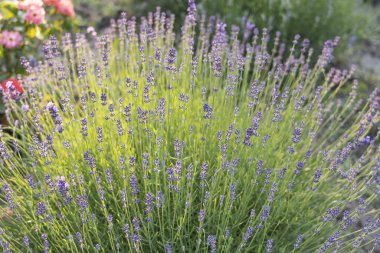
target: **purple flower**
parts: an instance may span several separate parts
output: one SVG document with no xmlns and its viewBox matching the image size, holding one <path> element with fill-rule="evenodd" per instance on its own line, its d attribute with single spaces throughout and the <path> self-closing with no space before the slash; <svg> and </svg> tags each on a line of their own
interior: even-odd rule
<svg viewBox="0 0 380 253">
<path fill-rule="evenodd" d="M 172 253 L 171 245 L 168 243 L 165 245 L 165 249 L 166 253 Z"/>
<path fill-rule="evenodd" d="M 36 189 L 36 185 L 31 175 L 29 173 L 28 175 L 27 173 L 26 178 L 28 182 L 28 184 L 33 190 Z"/>
<path fill-rule="evenodd" d="M 47 105 L 47 109 L 48 109 L 52 118 L 54 122 L 57 127 L 57 131 L 60 133 L 62 133 L 63 132 L 62 119 L 60 115 L 59 116 L 59 111 L 57 107 L 55 106 L 53 102 L 49 102 Z"/>
<path fill-rule="evenodd" d="M 41 236 L 43 240 L 44 248 L 44 253 L 48 253 L 49 251 L 50 246 L 48 241 L 47 240 L 47 236 L 46 234 L 42 234 L 42 236 Z"/>
<path fill-rule="evenodd" d="M 113 219 L 113 215 L 111 214 L 110 213 L 107 217 L 107 221 L 108 223 L 112 223 Z"/>
<path fill-rule="evenodd" d="M 131 168 L 132 166 L 132 169 L 135 165 L 136 158 L 132 156 L 130 156 L 129 159 L 129 164 Z"/>
<path fill-rule="evenodd" d="M 101 93 L 100 100 L 101 98 L 101 103 L 104 107 L 107 103 L 107 97 L 105 93 Z"/>
<path fill-rule="evenodd" d="M 107 182 L 110 183 L 108 184 L 112 186 L 113 180 L 112 174 L 110 169 L 108 168 L 106 171 L 106 176 Z"/>
<path fill-rule="evenodd" d="M 80 232 L 77 232 L 76 234 L 76 238 L 79 243 L 80 247 L 83 248 L 83 244 L 84 242 L 82 236 Z"/>
<path fill-rule="evenodd" d="M 102 127 L 98 127 L 97 130 L 97 132 L 98 136 L 97 134 L 98 142 L 99 143 L 103 142 L 103 128 Z"/>
<path fill-rule="evenodd" d="M 57 181 L 56 185 L 62 197 L 66 198 L 67 196 L 69 184 L 66 181 L 64 176 L 59 176 L 56 178 L 58 182 Z"/>
<path fill-rule="evenodd" d="M 211 248 L 210 252 L 213 253 L 217 252 L 217 248 L 216 241 L 217 240 L 215 235 L 209 235 L 207 238 L 207 240 L 206 245 L 210 247 Z"/>
<path fill-rule="evenodd" d="M 260 218 L 261 221 L 263 221 L 267 220 L 270 210 L 270 207 L 268 206 L 264 206 L 263 209 L 262 214 Z"/>
<path fill-rule="evenodd" d="M 268 168 L 265 170 L 265 177 L 264 184 L 269 184 L 271 176 L 272 171 L 270 170 L 272 169 Z"/>
<path fill-rule="evenodd" d="M 84 159 L 90 167 L 91 169 L 95 169 L 96 165 L 95 158 L 91 155 L 90 151 L 87 150 L 84 154 Z"/>
<path fill-rule="evenodd" d="M 124 109 L 124 115 L 126 118 L 125 120 L 127 123 L 131 121 L 131 107 L 129 106 L 125 106 Z"/>
<path fill-rule="evenodd" d="M 119 119 L 118 118 L 117 122 L 116 126 L 117 124 L 118 134 L 119 136 L 123 136 L 124 132 L 124 131 L 121 120 Z"/>
<path fill-rule="evenodd" d="M 225 237 L 227 241 L 230 235 L 230 231 L 231 230 L 227 229 L 226 228 Z"/>
<path fill-rule="evenodd" d="M 251 145 L 250 140 L 251 136 L 256 135 L 255 130 L 252 128 L 247 128 L 246 130 L 246 134 L 243 142 L 245 146 L 246 145 L 249 146 Z"/>
<path fill-rule="evenodd" d="M 25 246 L 29 247 L 29 238 L 26 236 L 23 237 L 23 241 L 25 245 Z"/>
<path fill-rule="evenodd" d="M 145 201 L 146 207 L 145 211 L 148 216 L 150 215 L 150 214 L 153 210 L 153 203 L 154 197 L 152 193 L 147 193 L 146 195 L 146 199 Z"/>
<path fill-rule="evenodd" d="M 318 183 L 320 178 L 322 175 L 322 169 L 320 168 L 318 169 L 317 170 L 314 176 L 313 181 L 314 183 Z"/>
<path fill-rule="evenodd" d="M 261 175 L 262 173 L 263 163 L 264 161 L 263 160 L 259 160 L 257 164 L 256 173 L 257 175 Z"/>
<path fill-rule="evenodd" d="M 87 209 L 88 205 L 87 195 L 85 194 L 83 195 L 79 195 L 76 197 L 76 201 L 80 212 L 84 212 Z"/>
<path fill-rule="evenodd" d="M 170 48 L 166 56 L 166 60 L 167 64 L 168 64 L 167 69 L 172 69 L 175 68 L 170 65 L 173 65 L 175 63 L 176 59 L 176 49 L 174 48 Z"/>
<path fill-rule="evenodd" d="M 7 202 L 10 209 L 13 210 L 15 207 L 13 200 L 13 195 L 12 191 L 8 185 L 9 184 L 4 183 L 3 185 L 3 189 L 5 193 L 5 198 Z"/>
<path fill-rule="evenodd" d="M 124 225 L 123 230 L 127 237 L 128 235 L 129 237 L 130 231 L 130 227 L 128 223 L 127 223 L 125 224 Z"/>
<path fill-rule="evenodd" d="M 300 162 L 298 162 L 295 171 L 294 169 L 294 173 L 298 176 L 299 175 L 302 168 L 303 168 L 304 164 L 301 160 Z"/>
<path fill-rule="evenodd" d="M 133 195 L 137 196 L 139 192 L 138 187 L 137 179 L 136 176 L 132 175 L 130 178 L 130 184 L 132 192 Z"/>
<path fill-rule="evenodd" d="M 300 233 L 297 237 L 296 243 L 294 245 L 294 249 L 298 249 L 300 245 L 301 244 L 303 239 L 303 235 L 301 234 Z"/>
<path fill-rule="evenodd" d="M 254 229 L 253 228 L 249 226 L 244 234 L 242 241 L 243 244 L 242 246 L 241 244 L 240 248 L 242 249 L 244 246 L 243 245 L 246 244 L 251 237 L 254 231 Z"/>
<path fill-rule="evenodd" d="M 162 207 L 163 203 L 164 205 L 165 199 L 164 195 L 162 191 L 159 191 L 157 194 L 156 200 L 156 204 L 157 208 L 158 208 Z"/>
<path fill-rule="evenodd" d="M 87 121 L 84 117 L 83 119 L 81 119 L 82 128 L 81 130 L 83 137 L 87 137 L 88 135 L 88 134 L 87 130 L 88 132 Z"/>
<path fill-rule="evenodd" d="M 202 182 L 201 181 L 200 187 L 203 188 L 207 185 L 205 184 L 206 180 L 206 175 L 208 166 L 207 163 L 203 162 L 202 165 L 201 171 L 200 174 L 200 178 Z"/>
<path fill-rule="evenodd" d="M 180 158 L 181 157 L 183 153 L 183 149 L 185 144 L 182 140 L 182 143 L 180 140 L 176 139 L 175 138 L 174 145 L 175 153 L 177 158 Z"/>
<path fill-rule="evenodd" d="M 298 143 L 300 141 L 302 134 L 302 132 L 300 128 L 296 128 L 293 133 L 293 135 L 292 142 L 294 143 Z"/>
<path fill-rule="evenodd" d="M 41 216 L 45 214 L 46 213 L 46 209 L 44 203 L 42 202 L 38 202 L 37 205 L 36 215 Z"/>
<path fill-rule="evenodd" d="M 191 181 L 192 177 L 192 173 L 193 165 L 191 164 L 190 163 L 187 169 L 187 172 L 186 177 L 187 181 Z"/>
<path fill-rule="evenodd" d="M 268 239 L 267 241 L 266 252 L 269 253 L 272 251 L 273 245 L 273 240 L 272 239 Z"/>
<path fill-rule="evenodd" d="M 213 110 L 212 107 L 211 108 L 208 104 L 204 104 L 203 106 L 203 110 L 205 114 L 203 116 L 204 119 L 211 119 Z"/>
<path fill-rule="evenodd" d="M 0 157 L 5 159 L 7 160 L 11 159 L 11 157 L 8 152 L 5 146 L 1 140 L 0 145 Z M 33 146 L 31 146 L 30 149 L 33 149 Z"/>
<path fill-rule="evenodd" d="M 45 178 L 45 181 L 48 187 L 51 191 L 52 192 L 53 192 L 55 191 L 55 187 L 54 183 L 49 174 L 46 174 L 44 178 Z"/>
<path fill-rule="evenodd" d="M 178 160 L 177 159 L 175 166 L 174 171 L 177 176 L 176 180 L 179 181 L 180 179 L 181 172 L 182 166 L 181 162 Z"/>
<path fill-rule="evenodd" d="M 235 201 L 236 199 L 236 187 L 237 183 L 235 182 L 234 181 L 230 187 L 230 198 L 231 202 Z"/>
<path fill-rule="evenodd" d="M 288 168 L 283 167 L 285 168 L 282 168 L 280 172 L 279 178 L 281 181 L 284 177 L 286 173 L 287 169 Z"/>
<path fill-rule="evenodd" d="M 371 143 L 371 139 L 370 136 L 367 136 L 363 138 L 360 140 L 361 143 L 367 145 Z"/>
<path fill-rule="evenodd" d="M 169 189 L 173 189 L 174 185 L 173 186 L 173 182 L 175 179 L 174 171 L 172 167 L 168 167 L 167 169 L 168 179 L 169 182 L 168 187 Z"/>
<path fill-rule="evenodd" d="M 141 230 L 139 225 L 139 221 L 138 217 L 134 217 L 132 221 L 134 231 L 139 232 Z"/>
<path fill-rule="evenodd" d="M 198 219 L 200 223 L 203 223 L 205 218 L 206 213 L 204 209 L 202 209 L 199 211 L 199 215 Z"/>
<path fill-rule="evenodd" d="M 305 152 L 305 157 L 306 159 L 310 158 L 311 154 L 311 150 L 307 150 L 306 154 Z"/>
<path fill-rule="evenodd" d="M 188 1 L 188 5 L 187 12 L 188 12 L 187 17 L 188 20 L 191 25 L 195 25 L 196 19 L 196 15 L 197 11 L 195 2 L 194 0 L 190 0 Z"/>
</svg>

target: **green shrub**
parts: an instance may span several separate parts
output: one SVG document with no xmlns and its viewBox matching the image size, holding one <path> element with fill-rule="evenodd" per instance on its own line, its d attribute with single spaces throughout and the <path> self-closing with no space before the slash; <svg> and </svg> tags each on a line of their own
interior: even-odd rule
<svg viewBox="0 0 380 253">
<path fill-rule="evenodd" d="M 249 19 L 259 27 L 266 27 L 274 32 L 281 31 L 287 42 L 290 43 L 296 34 L 300 34 L 302 37 L 307 38 L 311 41 L 313 47 L 318 51 L 322 49 L 323 42 L 336 36 L 340 36 L 341 40 L 341 48 L 346 52 L 346 47 L 349 42 L 354 36 L 360 40 L 367 38 L 369 33 L 369 20 L 365 11 L 367 10 L 361 1 L 353 0 L 294 0 L 290 1 L 278 0 L 263 1 L 259 0 L 251 1 L 232 1 L 227 1 L 227 6 L 221 1 L 204 0 L 202 3 L 207 13 L 220 13 L 220 17 L 225 17 L 230 22 L 237 22 L 239 17 L 243 13 Z"/>
<path fill-rule="evenodd" d="M 209 16 L 214 14 L 228 24 L 241 24 L 243 15 L 248 20 L 260 28 L 267 27 L 272 35 L 277 31 L 281 31 L 282 37 L 287 43 L 291 43 L 295 35 L 300 34 L 303 38 L 307 38 L 311 41 L 311 45 L 318 53 L 322 48 L 324 41 L 340 35 L 341 39 L 340 45 L 337 50 L 340 56 L 342 52 L 347 52 L 347 45 L 366 39 L 374 35 L 377 22 L 371 18 L 371 14 L 369 8 L 360 0 L 294 0 L 290 1 L 282 0 L 231 0 L 225 1 L 203 0 L 198 3 L 200 10 Z M 146 15 L 148 11 L 153 11 L 155 5 L 161 6 L 165 10 L 169 10 L 175 14 L 178 20 L 178 25 L 182 23 L 187 6 L 185 1 L 169 0 L 150 0 L 146 1 L 134 1 L 135 5 L 131 8 L 139 15 L 143 14 Z"/>
<path fill-rule="evenodd" d="M 290 44 L 296 34 L 300 34 L 301 36 L 310 40 L 313 48 L 319 52 L 322 48 L 323 42 L 336 36 L 340 36 L 342 40 L 338 49 L 339 53 L 347 52 L 347 46 L 370 37 L 379 32 L 376 28 L 377 23 L 368 5 L 361 0 L 294 0 L 290 1 L 282 0 L 230 0 L 226 1 L 204 0 L 198 1 L 198 6 L 202 12 L 209 16 L 214 15 L 226 22 L 228 24 L 241 24 L 243 16 L 258 27 L 262 28 L 267 27 L 273 35 L 277 31 L 281 31 L 283 35 L 282 38 Z M 140 1 L 132 0 L 128 1 L 114 0 L 108 5 L 104 5 L 102 1 L 94 0 L 87 1 L 79 0 L 74 0 L 79 11 L 84 14 L 85 18 L 83 24 L 89 25 L 88 20 L 92 26 L 101 24 L 104 27 L 104 22 L 108 19 L 114 17 L 119 11 L 126 11 L 129 15 L 141 16 L 155 10 L 155 6 L 160 6 L 163 10 L 168 11 L 176 15 L 176 21 L 175 23 L 176 31 L 180 31 L 185 16 L 187 5 L 186 1 L 172 0 L 152 0 Z"/>
</svg>

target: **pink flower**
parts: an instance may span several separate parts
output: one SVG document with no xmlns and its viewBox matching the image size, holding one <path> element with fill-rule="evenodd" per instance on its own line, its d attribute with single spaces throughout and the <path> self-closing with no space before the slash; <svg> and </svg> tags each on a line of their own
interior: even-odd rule
<svg viewBox="0 0 380 253">
<path fill-rule="evenodd" d="M 43 6 L 43 4 L 42 0 L 25 0 L 21 1 L 19 0 L 17 3 L 17 8 L 20 10 L 26 10 L 31 6 L 33 5 L 41 7 Z"/>
<path fill-rule="evenodd" d="M 75 13 L 73 5 L 71 1 L 72 0 L 56 0 L 55 2 L 54 0 L 54 5 L 57 10 L 57 12 L 65 16 L 72 17 L 76 16 L 75 15 Z"/>
<path fill-rule="evenodd" d="M 20 46 L 22 41 L 22 37 L 19 32 L 13 31 L 4 30 L 0 35 L 0 44 L 2 44 L 5 48 L 9 49 L 13 48 L 18 47 Z"/>
<path fill-rule="evenodd" d="M 56 0 L 43 0 L 44 3 L 49 6 L 54 4 Z"/>
<path fill-rule="evenodd" d="M 45 12 L 44 8 L 37 5 L 30 5 L 27 9 L 25 17 L 25 20 L 28 22 L 38 25 L 45 22 Z"/>
</svg>

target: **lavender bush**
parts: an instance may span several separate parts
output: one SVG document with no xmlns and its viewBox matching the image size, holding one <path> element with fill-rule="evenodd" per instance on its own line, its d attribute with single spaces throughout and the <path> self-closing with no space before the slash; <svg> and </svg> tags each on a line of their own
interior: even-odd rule
<svg viewBox="0 0 380 253">
<path fill-rule="evenodd" d="M 342 86 L 351 84 L 351 71 L 327 68 L 338 39 L 326 42 L 315 66 L 308 64 L 313 50 L 308 48 L 309 42 L 296 37 L 288 49 L 279 42 L 279 34 L 274 40 L 274 48 L 268 48 L 269 37 L 266 30 L 248 26 L 242 32 L 236 27 L 227 35 L 226 25 L 213 18 L 198 17 L 194 3 L 190 0 L 187 16 L 180 37 L 173 33 L 174 16 L 167 16 L 159 10 L 137 24 L 136 19 L 123 16 L 102 36 L 91 34 L 89 40 L 83 35 L 77 35 L 74 43 L 67 35 L 59 46 L 53 37 L 44 47 L 46 63 L 32 69 L 27 62 L 23 63 L 29 75 L 21 80 L 25 93 L 7 97 L 7 114 L 11 125 L 1 131 L 0 153 L 1 157 L 1 197 L 3 213 L 0 222 L 0 241 L 4 252 L 311 252 L 349 252 L 364 247 L 374 252 L 380 241 L 380 214 L 374 203 L 380 192 L 379 105 L 378 90 L 366 101 L 355 101 L 357 82 L 353 80 L 352 93 L 344 100 L 335 97 Z"/>
</svg>

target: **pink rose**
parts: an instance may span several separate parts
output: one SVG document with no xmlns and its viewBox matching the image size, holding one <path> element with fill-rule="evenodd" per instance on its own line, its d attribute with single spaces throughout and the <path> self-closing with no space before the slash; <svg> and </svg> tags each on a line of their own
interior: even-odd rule
<svg viewBox="0 0 380 253">
<path fill-rule="evenodd" d="M 27 9 L 26 13 L 25 18 L 26 21 L 37 25 L 41 24 L 45 22 L 45 12 L 44 8 L 37 5 L 30 5 Z"/>
<path fill-rule="evenodd" d="M 57 12 L 65 16 L 72 17 L 76 16 L 75 15 L 75 13 L 73 5 L 71 1 L 72 0 L 56 0 L 55 2 L 54 0 L 54 5 L 57 10 Z"/>
<path fill-rule="evenodd" d="M 41 7 L 43 6 L 43 4 L 42 0 L 25 0 L 21 1 L 19 0 L 17 3 L 17 8 L 20 10 L 26 10 L 31 6 L 33 5 Z"/>
<path fill-rule="evenodd" d="M 0 35 L 0 44 L 2 44 L 5 48 L 9 49 L 13 48 L 18 47 L 20 46 L 22 41 L 22 37 L 19 32 L 13 31 L 4 30 Z"/>
</svg>

